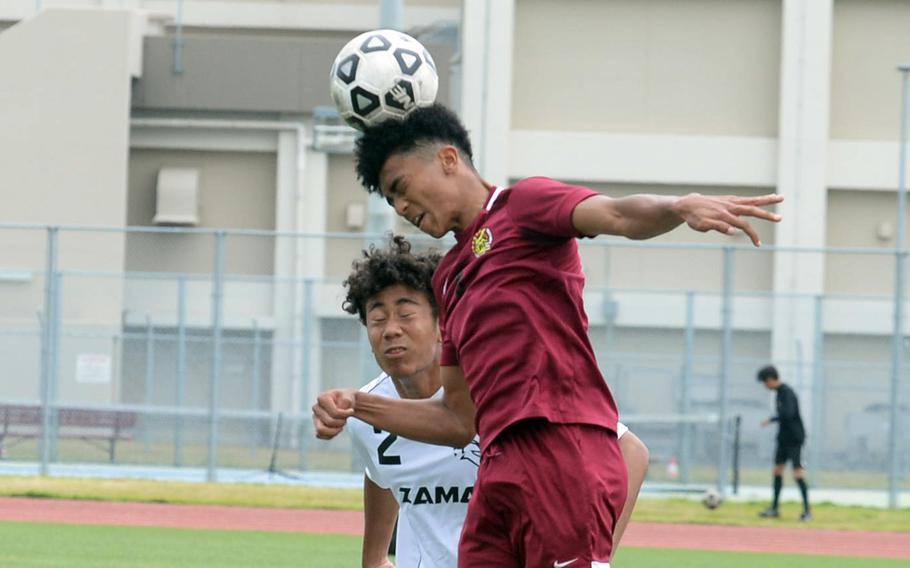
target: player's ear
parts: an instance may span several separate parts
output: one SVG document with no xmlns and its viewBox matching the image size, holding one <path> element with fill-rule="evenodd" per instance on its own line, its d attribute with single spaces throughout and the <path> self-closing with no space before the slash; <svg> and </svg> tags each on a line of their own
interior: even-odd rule
<svg viewBox="0 0 910 568">
<path fill-rule="evenodd" d="M 454 173 L 457 167 L 459 160 L 458 150 L 453 145 L 444 145 L 438 151 L 437 155 L 443 168 L 444 173 L 449 174 Z"/>
</svg>

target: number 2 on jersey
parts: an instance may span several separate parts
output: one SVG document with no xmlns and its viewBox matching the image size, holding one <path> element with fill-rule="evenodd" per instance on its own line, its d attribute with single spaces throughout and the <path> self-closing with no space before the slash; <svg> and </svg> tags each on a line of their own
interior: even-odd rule
<svg viewBox="0 0 910 568">
<path fill-rule="evenodd" d="M 380 443 L 377 449 L 379 461 L 381 465 L 401 465 L 401 458 L 397 455 L 386 455 L 385 453 L 393 443 L 397 440 L 398 436 L 394 434 L 389 433 L 387 437 Z M 374 432 L 378 434 L 382 433 L 382 430 L 374 427 Z"/>
</svg>

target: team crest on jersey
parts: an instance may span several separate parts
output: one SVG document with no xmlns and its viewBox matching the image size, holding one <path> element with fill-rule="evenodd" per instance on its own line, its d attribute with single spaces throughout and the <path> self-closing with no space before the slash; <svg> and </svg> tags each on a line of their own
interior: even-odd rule
<svg viewBox="0 0 910 568">
<path fill-rule="evenodd" d="M 476 232 L 472 239 L 472 249 L 475 257 L 480 257 L 491 249 L 493 242 L 493 235 L 491 229 L 484 227 Z"/>
<path fill-rule="evenodd" d="M 479 445 L 479 440 L 476 436 L 468 445 L 463 448 L 454 448 L 455 455 L 458 459 L 468 461 L 476 466 L 480 465 L 481 452 Z"/>
</svg>

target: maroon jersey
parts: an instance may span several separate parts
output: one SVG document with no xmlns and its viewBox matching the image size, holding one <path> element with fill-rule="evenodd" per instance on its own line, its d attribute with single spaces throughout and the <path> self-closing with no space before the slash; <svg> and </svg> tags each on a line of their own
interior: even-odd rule
<svg viewBox="0 0 910 568">
<path fill-rule="evenodd" d="M 594 424 L 615 432 L 618 415 L 613 397 L 600 372 L 588 335 L 582 296 L 584 281 L 576 238 L 581 236 L 570 221 L 575 205 L 597 193 L 589 189 L 538 177 L 524 180 L 509 188 L 497 188 L 471 226 L 455 235 L 457 243 L 443 258 L 433 278 L 434 292 L 439 303 L 443 342 L 441 361 L 442 366 L 461 365 L 476 407 L 476 426 L 484 449 L 509 425 L 527 418 L 543 418 L 554 423 Z"/>
</svg>

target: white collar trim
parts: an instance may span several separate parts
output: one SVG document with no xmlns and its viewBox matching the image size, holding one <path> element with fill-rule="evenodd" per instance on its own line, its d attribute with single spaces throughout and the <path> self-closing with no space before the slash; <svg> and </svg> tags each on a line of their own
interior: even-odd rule
<svg viewBox="0 0 910 568">
<path fill-rule="evenodd" d="M 501 193 L 505 188 L 500 186 L 496 186 L 487 204 L 485 209 L 489 212 L 493 206 L 495 202 Z"/>
</svg>

